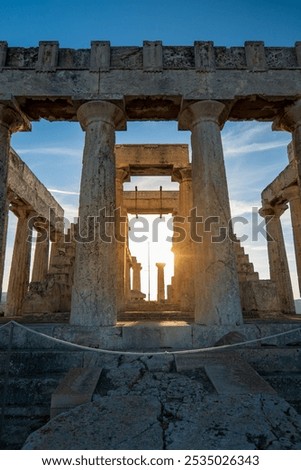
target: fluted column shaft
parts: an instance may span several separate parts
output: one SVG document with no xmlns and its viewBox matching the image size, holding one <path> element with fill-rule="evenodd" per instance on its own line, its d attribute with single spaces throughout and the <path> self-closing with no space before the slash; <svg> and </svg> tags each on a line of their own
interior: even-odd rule
<svg viewBox="0 0 301 470">
<path fill-rule="evenodd" d="M 133 280 L 133 290 L 136 291 L 141 291 L 141 272 L 142 268 L 141 263 L 138 263 L 136 259 L 132 257 Z"/>
<path fill-rule="evenodd" d="M 299 290 L 301 296 L 301 199 L 300 188 L 296 185 L 285 189 L 284 194 L 285 198 L 289 201 L 291 217 L 295 252 L 295 256 L 297 271 Z"/>
<path fill-rule="evenodd" d="M 49 256 L 49 236 L 44 236 L 46 232 L 42 231 L 40 234 L 37 229 L 37 237 L 35 249 L 34 259 L 31 280 L 33 282 L 41 282 L 45 280 L 48 272 Z"/>
<path fill-rule="evenodd" d="M 80 196 L 79 219 L 79 234 L 83 239 L 76 242 L 76 252 L 74 282 L 72 297 L 71 323 L 80 325 L 93 326 L 104 326 L 115 325 L 117 320 L 117 288 L 116 279 L 117 271 L 114 215 L 116 194 L 115 189 L 115 156 L 114 151 L 116 126 L 123 118 L 123 114 L 118 107 L 108 102 L 99 101 L 85 103 L 78 109 L 78 119 L 86 133 L 83 161 Z M 111 221 L 107 221 L 109 216 Z"/>
<path fill-rule="evenodd" d="M 286 314 L 295 313 L 294 300 L 288 263 L 280 217 L 287 207 L 286 205 L 282 206 L 268 207 L 261 209 L 260 214 L 265 218 L 267 226 L 268 240 L 267 242 L 270 272 L 270 279 L 275 282 L 280 303 L 281 311 Z"/>
<path fill-rule="evenodd" d="M 18 316 L 22 314 L 22 307 L 29 284 L 31 253 L 31 229 L 29 225 L 29 219 L 32 214 L 26 207 L 19 207 L 14 209 L 15 214 L 18 216 L 18 220 L 15 238 L 12 261 L 10 271 L 9 282 L 7 294 L 7 299 L 5 313 L 6 316 Z"/>
<path fill-rule="evenodd" d="M 128 172 L 122 169 L 116 169 L 116 207 L 117 211 L 116 218 L 116 231 L 120 236 L 117 237 L 117 291 L 117 311 L 120 312 L 125 309 L 125 293 L 126 271 L 127 242 L 127 213 L 123 205 L 123 184 L 128 175 Z"/>
<path fill-rule="evenodd" d="M 156 267 L 158 268 L 157 277 L 157 301 L 160 302 L 165 300 L 165 286 L 164 271 L 165 263 L 156 263 Z"/>
<path fill-rule="evenodd" d="M 0 104 L 0 300 L 1 300 L 5 258 L 6 244 L 8 217 L 8 211 L 7 188 L 10 147 L 11 134 L 19 130 L 30 130 L 30 123 L 20 111 L 16 109 L 14 105 L 9 105 Z"/>
<path fill-rule="evenodd" d="M 214 101 L 203 101 L 192 104 L 182 111 L 179 118 L 180 128 L 191 130 L 193 204 L 198 216 L 202 216 L 199 233 L 203 238 L 202 242 L 194 241 L 195 267 L 195 322 L 202 324 L 228 324 L 235 325 L 242 322 L 239 286 L 234 250 L 228 235 L 221 241 L 219 235 L 228 230 L 230 218 L 230 208 L 221 137 L 220 128 L 226 117 L 225 112 L 225 107 L 222 103 Z"/>
</svg>

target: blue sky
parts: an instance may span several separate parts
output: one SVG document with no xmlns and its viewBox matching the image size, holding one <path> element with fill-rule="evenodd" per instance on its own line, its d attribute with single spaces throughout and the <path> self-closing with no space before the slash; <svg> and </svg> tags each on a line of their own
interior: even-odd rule
<svg viewBox="0 0 301 470">
<path fill-rule="evenodd" d="M 212 40 L 217 46 L 242 46 L 246 40 L 263 40 L 267 46 L 293 46 L 296 41 L 301 41 L 301 1 L 262 1 L 172 0 L 84 1 L 17 1 L 11 2 L 2 2 L 0 21 L 1 40 L 7 41 L 10 46 L 37 46 L 40 40 L 58 40 L 61 47 L 88 48 L 91 40 L 110 40 L 112 45 L 142 45 L 143 40 L 162 40 L 165 45 L 192 45 L 195 40 Z M 250 219 L 251 208 L 260 206 L 260 192 L 287 164 L 286 146 L 291 139 L 288 133 L 272 132 L 270 123 L 227 123 L 223 131 L 223 138 L 231 204 L 234 215 L 244 215 Z M 77 123 L 50 123 L 42 121 L 33 125 L 32 132 L 13 135 L 12 144 L 20 155 L 66 210 L 69 218 L 76 215 L 84 135 Z M 128 123 L 128 131 L 116 133 L 117 143 L 190 143 L 189 132 L 178 132 L 176 122 L 152 123 Z M 266 249 L 264 240 L 251 244 L 249 240 L 244 244 L 262 278 L 268 277 Z M 288 212 L 283 217 L 283 225 L 287 240 L 287 248 L 296 298 L 297 293 L 293 246 Z M 6 268 L 6 283 L 12 249 L 15 222 L 12 216 L 10 220 Z M 162 184 L 165 189 L 172 187 L 166 181 L 157 179 L 155 188 Z M 139 187 L 149 186 L 149 181 L 138 181 Z M 154 246 L 152 264 L 161 259 L 156 259 Z M 141 253 L 143 265 L 146 270 L 146 262 Z M 136 181 L 126 187 L 134 187 Z M 146 290 L 146 279 L 142 287 Z"/>
</svg>

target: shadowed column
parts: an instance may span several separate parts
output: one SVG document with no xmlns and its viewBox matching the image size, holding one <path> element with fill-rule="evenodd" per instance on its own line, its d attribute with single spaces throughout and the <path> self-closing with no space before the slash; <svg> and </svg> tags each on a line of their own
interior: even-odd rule
<svg viewBox="0 0 301 470">
<path fill-rule="evenodd" d="M 78 110 L 78 119 L 86 133 L 81 182 L 79 216 L 79 235 L 76 245 L 76 252 L 74 282 L 72 296 L 71 323 L 76 325 L 97 326 L 108 326 L 116 324 L 117 316 L 117 286 L 116 282 L 117 270 L 117 257 L 115 235 L 115 161 L 114 147 L 115 143 L 115 130 L 123 121 L 123 112 L 116 106 L 108 102 L 100 101 L 84 103 Z"/>
<path fill-rule="evenodd" d="M 165 300 L 165 288 L 164 271 L 165 263 L 156 263 L 157 269 L 158 267 L 157 278 L 157 301 L 160 302 Z"/>
<path fill-rule="evenodd" d="M 0 299 L 1 301 L 5 256 L 7 231 L 8 215 L 7 185 L 8 175 L 8 169 L 10 150 L 11 133 L 21 130 L 30 130 L 31 128 L 29 121 L 17 107 L 16 103 L 12 102 L 5 104 L 0 104 Z"/>
<path fill-rule="evenodd" d="M 201 239 L 194 234 L 195 274 L 195 322 L 202 324 L 225 324 L 236 325 L 242 323 L 242 319 L 238 278 L 235 256 L 232 244 L 228 233 L 231 216 L 220 129 L 226 118 L 226 112 L 224 104 L 216 101 L 202 101 L 190 105 L 181 112 L 179 118 L 179 125 L 182 130 L 191 129 L 193 206 L 195 210 L 195 216 L 191 222 L 194 232 L 198 228 Z"/>
</svg>

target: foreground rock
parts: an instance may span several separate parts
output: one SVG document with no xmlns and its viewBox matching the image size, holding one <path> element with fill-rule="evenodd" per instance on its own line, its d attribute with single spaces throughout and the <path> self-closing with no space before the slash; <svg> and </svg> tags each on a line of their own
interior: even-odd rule
<svg viewBox="0 0 301 470">
<path fill-rule="evenodd" d="M 239 393 L 231 395 L 215 390 L 203 367 L 191 370 L 176 372 L 174 363 L 168 359 L 163 362 L 156 358 L 141 358 L 136 360 L 128 361 L 121 359 L 118 367 L 103 370 L 97 389 L 92 402 L 75 408 L 71 411 L 59 415 L 29 437 L 24 445 L 23 449 L 199 449 L 301 449 L 301 417 L 286 401 L 274 393 Z"/>
</svg>

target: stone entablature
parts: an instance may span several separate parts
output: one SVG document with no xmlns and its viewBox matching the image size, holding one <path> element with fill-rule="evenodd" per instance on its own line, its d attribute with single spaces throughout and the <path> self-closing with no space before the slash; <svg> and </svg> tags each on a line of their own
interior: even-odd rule
<svg viewBox="0 0 301 470">
<path fill-rule="evenodd" d="M 91 100 L 108 100 L 119 106 L 125 113 L 127 120 L 176 120 L 181 109 L 193 101 L 212 99 L 224 102 L 227 106 L 229 120 L 257 119 L 271 122 L 279 115 L 284 107 L 300 97 L 301 55 L 301 42 L 297 42 L 295 47 L 264 47 L 264 42 L 246 42 L 244 47 L 215 47 L 212 42 L 204 42 L 196 41 L 193 46 L 163 46 L 160 41 L 151 42 L 145 41 L 142 47 L 111 47 L 109 42 L 101 41 L 93 41 L 89 49 L 76 49 L 60 48 L 57 41 L 41 41 L 39 47 L 24 48 L 20 47 L 8 47 L 7 42 L 0 42 L 0 100 L 10 100 L 12 95 L 17 97 L 20 108 L 32 121 L 41 119 L 77 121 L 77 110 L 85 102 Z"/>
<path fill-rule="evenodd" d="M 0 65 L 2 69 L 11 68 L 31 69 L 40 72 L 71 69 L 78 70 L 88 70 L 92 72 L 116 70 L 141 70 L 150 71 L 194 69 L 198 71 L 214 71 L 215 69 L 264 71 L 270 69 L 282 69 L 287 68 L 292 69 L 301 67 L 301 42 L 296 42 L 294 47 L 266 47 L 262 41 L 246 41 L 244 46 L 234 47 L 215 46 L 212 41 L 195 41 L 193 46 L 163 46 L 162 41 L 143 41 L 143 47 L 136 46 L 112 47 L 109 41 L 92 41 L 90 49 L 82 49 L 60 48 L 58 41 L 41 41 L 38 47 L 23 48 L 19 47 L 10 47 L 6 41 L 0 41 Z"/>
</svg>

